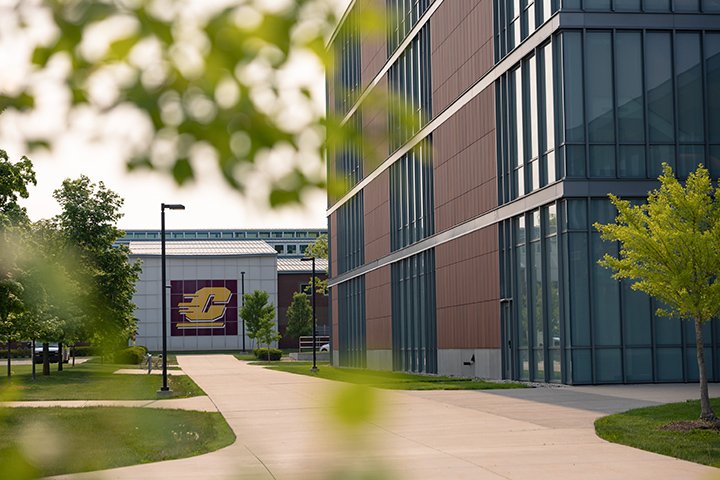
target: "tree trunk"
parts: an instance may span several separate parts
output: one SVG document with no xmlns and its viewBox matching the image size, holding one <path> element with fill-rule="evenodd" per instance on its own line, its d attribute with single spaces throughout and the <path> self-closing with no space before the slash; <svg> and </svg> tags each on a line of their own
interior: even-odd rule
<svg viewBox="0 0 720 480">
<path fill-rule="evenodd" d="M 8 381 L 11 377 L 11 344 L 9 340 L 7 342 L 7 373 Z"/>
<path fill-rule="evenodd" d="M 63 371 L 63 342 L 61 341 L 59 342 L 58 343 L 58 371 Z"/>
<path fill-rule="evenodd" d="M 72 360 L 72 365 L 74 368 L 75 364 L 75 356 L 76 358 L 75 349 L 75 344 L 71 350 Z"/>
<path fill-rule="evenodd" d="M 36 342 L 33 338 L 32 345 L 31 359 L 32 371 L 32 379 L 36 381 L 36 371 L 35 354 Z"/>
<path fill-rule="evenodd" d="M 704 352 L 704 346 L 702 330 L 702 324 L 699 319 L 695 319 L 696 352 L 698 365 L 700 388 L 700 392 L 701 412 L 700 419 L 708 421 L 717 421 L 718 419 L 714 413 L 711 406 L 709 398 L 707 376 L 705 367 Z"/>
<path fill-rule="evenodd" d="M 50 375 L 49 352 L 49 343 L 45 342 L 43 344 L 43 370 L 42 374 L 45 376 Z"/>
</svg>

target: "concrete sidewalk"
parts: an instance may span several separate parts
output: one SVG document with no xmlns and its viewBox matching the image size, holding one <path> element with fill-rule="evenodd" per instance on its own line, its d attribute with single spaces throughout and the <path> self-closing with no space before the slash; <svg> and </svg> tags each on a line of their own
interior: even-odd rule
<svg viewBox="0 0 720 480">
<path fill-rule="evenodd" d="M 347 472 L 355 468 L 382 468 L 391 472 L 388 478 L 409 479 L 434 479 L 448 477 L 454 479 L 691 479 L 720 478 L 719 470 L 605 442 L 594 435 L 593 420 L 604 414 L 644 405 L 697 397 L 697 385 L 647 385 L 640 388 L 630 387 L 544 388 L 502 391 L 381 392 L 385 413 L 351 440 L 333 430 L 334 420 L 327 410 L 328 399 L 341 384 L 314 378 L 273 371 L 246 364 L 226 355 L 178 356 L 181 367 L 208 395 L 239 437 L 234 444 L 219 451 L 191 458 L 62 477 L 82 479 L 250 479 L 313 479 L 330 478 L 330 472 L 345 472 L 333 478 L 348 478 Z M 713 395 L 720 395 L 715 385 Z"/>
<path fill-rule="evenodd" d="M 156 400 L 63 400 L 29 401 L 0 402 L 0 407 L 28 407 L 32 408 L 51 407 L 75 408 L 96 407 L 135 407 L 150 408 L 191 410 L 207 412 L 215 412 L 219 411 L 208 396 L 197 396 L 196 397 Z"/>
</svg>

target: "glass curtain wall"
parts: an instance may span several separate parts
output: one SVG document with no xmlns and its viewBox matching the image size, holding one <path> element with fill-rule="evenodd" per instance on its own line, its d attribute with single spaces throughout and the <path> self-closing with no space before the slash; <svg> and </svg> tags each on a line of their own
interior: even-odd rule
<svg viewBox="0 0 720 480">
<path fill-rule="evenodd" d="M 425 12 L 429 6 L 434 0 L 386 0 L 387 10 L 390 17 L 388 36 L 388 58 L 395 51 Z"/>
<path fill-rule="evenodd" d="M 557 11 L 560 5 L 560 0 L 494 0 L 495 51 L 495 60 L 498 62 L 537 29 Z"/>
<path fill-rule="evenodd" d="M 425 373 L 437 373 L 437 338 L 436 321 L 434 248 L 392 264 L 391 270 L 393 362 L 393 370 Z"/>
<path fill-rule="evenodd" d="M 720 12 L 720 0 L 562 0 L 562 10 L 583 10 L 588 12 L 599 11 L 607 12 L 611 11 L 620 12 L 679 13 L 697 13 L 701 12 L 710 13 L 716 13 Z"/>
<path fill-rule="evenodd" d="M 660 175 L 662 162 L 670 164 L 680 177 L 684 177 L 700 163 L 708 165 L 714 178 L 720 176 L 719 147 L 720 110 L 718 106 L 720 79 L 720 32 L 682 31 L 564 31 L 553 40 L 562 46 L 562 63 L 555 66 L 562 70 L 563 96 L 557 100 L 563 102 L 564 127 L 558 155 L 564 157 L 566 178 L 653 179 Z"/>
<path fill-rule="evenodd" d="M 365 306 L 365 287 L 364 276 L 360 276 L 343 283 L 337 287 L 339 304 L 338 312 L 339 318 L 338 326 L 339 354 L 340 366 L 361 367 L 366 367 L 366 339 Z"/>
<path fill-rule="evenodd" d="M 505 303 L 509 306 L 503 315 L 503 321 L 510 322 L 509 328 L 504 328 L 505 361 L 510 363 L 510 376 L 518 379 L 545 382 L 563 382 L 561 359 L 562 342 L 560 300 L 560 269 L 558 245 L 558 224 L 557 205 L 551 204 L 505 222 L 500 225 L 501 267 L 501 289 Z"/>
</svg>

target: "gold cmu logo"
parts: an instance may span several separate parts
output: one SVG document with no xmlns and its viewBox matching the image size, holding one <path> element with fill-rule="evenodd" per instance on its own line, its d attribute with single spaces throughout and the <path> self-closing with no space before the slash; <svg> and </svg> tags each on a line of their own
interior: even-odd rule
<svg viewBox="0 0 720 480">
<path fill-rule="evenodd" d="M 224 326 L 224 321 L 217 321 L 225 315 L 226 308 L 231 296 L 231 292 L 227 288 L 221 287 L 205 287 L 198 290 L 193 294 L 184 294 L 185 298 L 191 300 L 187 302 L 182 302 L 178 304 L 180 314 L 185 316 L 186 322 L 178 323 L 177 328 L 216 328 Z"/>
</svg>

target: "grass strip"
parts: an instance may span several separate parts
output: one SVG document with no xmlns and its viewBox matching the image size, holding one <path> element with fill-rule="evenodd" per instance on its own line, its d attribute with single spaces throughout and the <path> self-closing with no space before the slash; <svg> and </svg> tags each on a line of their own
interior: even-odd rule
<svg viewBox="0 0 720 480">
<path fill-rule="evenodd" d="M 79 409 L 67 408 L 0 408 L 0 462 L 3 478 L 36 478 L 43 476 L 90 471 L 192 456 L 213 451 L 233 443 L 235 435 L 220 414 L 190 411 L 112 407 L 92 407 Z"/>
<path fill-rule="evenodd" d="M 325 363 L 318 363 L 319 372 L 315 373 L 310 372 L 311 362 L 254 362 L 254 364 L 262 365 L 271 369 L 290 373 L 314 376 L 320 378 L 386 389 L 405 390 L 479 390 L 525 388 L 524 384 L 519 383 L 495 382 L 473 379 L 431 375 L 427 375 L 353 368 L 337 368 Z"/>
<path fill-rule="evenodd" d="M 103 364 L 91 362 L 87 362 L 73 367 L 66 365 L 61 373 L 52 368 L 50 376 L 42 376 L 40 365 L 37 371 L 36 380 L 31 379 L 31 365 L 13 365 L 13 374 L 9 383 L 6 379 L 0 379 L 0 399 L 20 401 L 47 400 L 133 400 L 156 399 L 158 390 L 162 384 L 161 375 L 144 375 L 114 374 L 113 372 L 122 368 L 138 368 L 132 365 Z M 169 387 L 173 390 L 175 397 L 190 397 L 205 394 L 188 376 L 168 376 Z"/>
<path fill-rule="evenodd" d="M 694 421 L 698 419 L 700 412 L 699 400 L 634 409 L 623 413 L 610 415 L 596 420 L 595 425 L 596 433 L 605 440 L 701 464 L 720 467 L 720 430 L 694 429 L 687 431 L 663 428 L 678 422 Z M 720 398 L 710 400 L 715 412 L 720 412 Z"/>
</svg>

